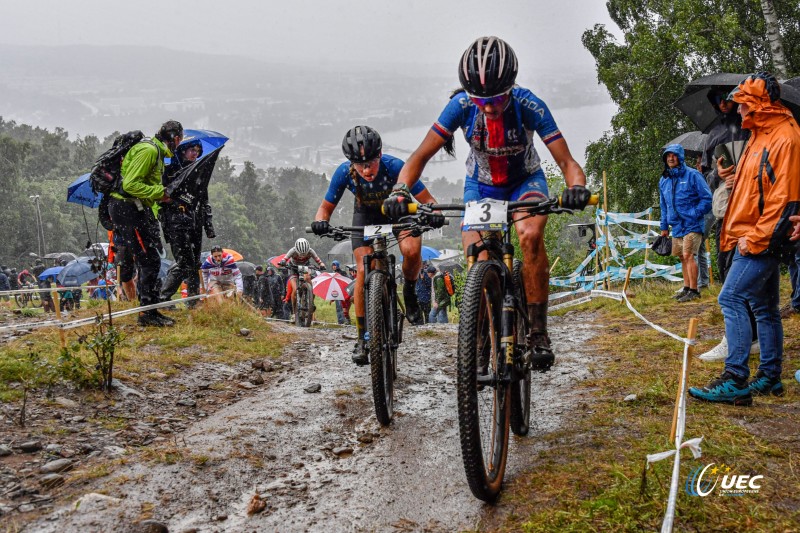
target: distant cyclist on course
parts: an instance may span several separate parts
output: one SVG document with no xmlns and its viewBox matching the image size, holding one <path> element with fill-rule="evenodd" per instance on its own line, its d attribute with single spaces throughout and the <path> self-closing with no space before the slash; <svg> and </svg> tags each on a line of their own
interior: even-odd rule
<svg viewBox="0 0 800 533">
<path fill-rule="evenodd" d="M 367 126 L 356 126 L 345 134 L 342 145 L 343 152 L 348 161 L 341 164 L 333 174 L 329 188 L 316 214 L 312 229 L 316 235 L 324 235 L 330 231 L 329 219 L 345 190 L 349 190 L 355 195 L 355 202 L 352 226 L 362 226 L 391 223 L 390 219 L 381 213 L 381 206 L 392 190 L 404 165 L 402 160 L 382 153 L 382 141 L 378 132 Z M 408 319 L 413 325 L 420 325 L 424 323 L 415 292 L 415 286 L 421 266 L 421 237 L 412 237 L 409 232 L 401 232 L 398 239 L 400 252 L 403 256 L 402 270 L 405 281 L 403 285 L 403 296 Z M 365 241 L 362 233 L 352 233 L 351 242 L 357 270 L 356 284 L 353 295 L 355 304 L 358 339 L 352 359 L 356 364 L 365 365 L 369 363 L 364 340 L 365 324 L 364 279 L 363 257 L 373 252 L 372 241 Z M 416 180 L 408 193 L 425 204 L 436 201 L 421 181 Z M 445 217 L 435 214 L 428 219 L 430 226 L 441 227 Z"/>
<path fill-rule="evenodd" d="M 286 253 L 284 258 L 281 262 L 281 266 L 287 265 L 290 266 L 290 273 L 287 283 L 287 291 L 283 302 L 290 302 L 293 294 L 296 289 L 297 277 L 298 279 L 297 271 L 291 268 L 301 266 L 310 266 L 312 258 L 316 262 L 320 270 L 326 270 L 326 266 L 315 251 L 310 246 L 309 242 L 304 238 L 298 238 L 293 247 Z"/>
<path fill-rule="evenodd" d="M 534 133 L 538 134 L 563 173 L 568 187 L 562 194 L 562 206 L 571 209 L 584 209 L 591 194 L 585 187 L 586 178 L 580 166 L 574 159 L 546 104 L 529 90 L 515 85 L 518 68 L 517 58 L 511 47 L 501 39 L 490 36 L 477 39 L 463 54 L 457 70 L 462 90 L 455 92 L 419 147 L 409 158 L 400 175 L 397 186 L 385 203 L 386 212 L 394 219 L 407 214 L 410 201 L 409 187 L 413 187 L 428 162 L 443 146 L 447 152 L 453 154 L 453 134 L 461 128 L 471 149 L 466 164 L 467 172 L 464 195 L 465 202 L 489 198 L 511 201 L 542 199 L 549 197 L 547 182 L 533 141 Z M 552 367 L 554 356 L 547 330 L 547 307 L 549 288 L 549 267 L 543 239 L 547 217 L 537 216 L 521 220 L 515 224 L 523 256 L 523 269 L 531 328 L 528 342 L 533 350 L 533 368 L 544 371 Z M 464 232 L 461 239 L 465 250 L 480 239 L 478 232 Z M 518 214 L 515 219 L 523 218 L 525 214 Z"/>
</svg>

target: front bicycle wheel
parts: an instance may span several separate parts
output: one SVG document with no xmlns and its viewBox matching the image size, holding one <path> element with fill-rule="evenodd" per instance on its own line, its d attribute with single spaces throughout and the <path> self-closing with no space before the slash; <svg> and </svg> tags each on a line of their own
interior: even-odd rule
<svg viewBox="0 0 800 533">
<path fill-rule="evenodd" d="M 501 489 L 507 460 L 510 414 L 510 386 L 499 379 L 504 373 L 505 362 L 500 350 L 500 333 L 503 293 L 502 281 L 499 266 L 489 262 L 478 262 L 470 269 L 464 288 L 460 312 L 458 343 L 458 369 L 457 384 L 458 416 L 462 456 L 467 480 L 473 495 L 486 502 L 494 502 Z"/>
<path fill-rule="evenodd" d="M 42 300 L 41 293 L 37 292 L 33 292 L 35 293 L 30 293 L 28 296 L 28 300 L 32 303 L 33 307 L 40 308 L 44 305 Z"/>
<path fill-rule="evenodd" d="M 382 425 L 389 425 L 393 417 L 394 385 L 396 366 L 396 349 L 393 342 L 392 331 L 391 305 L 386 274 L 377 271 L 372 274 L 367 293 L 367 320 L 369 339 L 368 343 L 372 386 L 377 421 Z"/>
<path fill-rule="evenodd" d="M 29 295 L 28 293 L 24 293 L 22 294 L 18 294 L 14 296 L 14 298 L 16 303 L 19 308 L 23 308 L 27 307 L 29 299 Z"/>
<path fill-rule="evenodd" d="M 511 413 L 510 426 L 515 435 L 523 436 L 528 434 L 530 422 L 531 373 L 529 351 L 526 342 L 528 328 L 522 314 L 517 312 L 514 333 L 514 344 L 517 354 L 522 353 L 526 354 L 523 360 L 516 360 L 518 379 L 511 382 Z M 522 262 L 514 259 L 513 279 L 515 294 L 521 308 L 527 310 L 527 302 L 524 281 L 522 274 Z"/>
<path fill-rule="evenodd" d="M 315 310 L 314 303 L 314 297 L 313 290 L 310 284 L 306 283 L 304 285 L 305 288 L 303 296 L 303 306 L 305 309 L 305 311 L 303 323 L 304 327 L 310 327 L 312 326 L 314 311 Z"/>
</svg>

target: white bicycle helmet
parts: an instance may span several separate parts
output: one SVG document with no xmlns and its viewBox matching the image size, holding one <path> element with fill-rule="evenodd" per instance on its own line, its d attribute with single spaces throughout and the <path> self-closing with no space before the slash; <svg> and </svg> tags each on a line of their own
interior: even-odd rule
<svg viewBox="0 0 800 533">
<path fill-rule="evenodd" d="M 295 243 L 295 249 L 299 254 L 304 255 L 308 254 L 310 250 L 310 245 L 308 241 L 304 238 L 298 238 Z"/>
</svg>

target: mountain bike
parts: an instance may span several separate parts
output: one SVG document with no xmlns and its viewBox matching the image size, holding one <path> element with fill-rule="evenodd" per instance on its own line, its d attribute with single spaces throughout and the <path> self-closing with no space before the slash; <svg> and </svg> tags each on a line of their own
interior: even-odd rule
<svg viewBox="0 0 800 533">
<path fill-rule="evenodd" d="M 394 397 L 394 385 L 397 375 L 397 349 L 402 341 L 405 310 L 397 295 L 397 284 L 395 276 L 396 257 L 389 251 L 390 241 L 398 239 L 394 235 L 402 231 L 411 230 L 412 234 L 420 234 L 433 228 L 425 224 L 424 220 L 417 219 L 409 222 L 369 226 L 331 227 L 329 233 L 323 236 L 339 241 L 350 238 L 351 233 L 363 231 L 366 238 L 373 239 L 373 253 L 365 255 L 363 259 L 364 271 L 364 299 L 366 310 L 366 327 L 365 338 L 369 354 L 372 388 L 377 421 L 382 425 L 389 425 L 393 419 Z M 306 233 L 312 233 L 311 228 L 306 228 Z"/>
<path fill-rule="evenodd" d="M 514 202 L 484 201 L 467 204 L 411 205 L 411 211 L 426 213 L 434 211 L 465 211 L 464 230 L 480 230 L 481 240 L 469 246 L 466 254 L 468 272 L 461 301 L 458 337 L 457 378 L 458 420 L 463 464 L 470 489 L 477 498 L 492 503 L 501 491 L 508 454 L 509 428 L 517 435 L 524 436 L 529 432 L 531 396 L 531 351 L 526 342 L 530 324 L 521 262 L 515 259 L 510 228 L 514 225 L 513 214 L 523 213 L 530 216 L 574 212 L 560 207 L 560 198 L 552 197 L 548 199 Z M 598 197 L 594 194 L 589 204 L 596 205 Z M 485 251 L 489 259 L 477 259 Z"/>
<path fill-rule="evenodd" d="M 35 307 L 42 308 L 42 300 L 39 292 L 31 292 L 27 293 L 18 294 L 14 296 L 16 304 L 20 308 L 26 308 L 29 304 Z M 30 284 L 26 284 L 21 287 L 23 289 L 36 289 L 37 287 L 35 284 L 31 283 Z"/>
<path fill-rule="evenodd" d="M 310 282 L 305 278 L 311 273 L 311 268 L 306 266 L 291 266 L 292 273 L 297 276 L 295 290 L 292 296 L 292 306 L 296 325 L 302 327 L 309 327 L 312 325 L 315 308 L 314 303 L 314 296 L 312 286 Z"/>
</svg>

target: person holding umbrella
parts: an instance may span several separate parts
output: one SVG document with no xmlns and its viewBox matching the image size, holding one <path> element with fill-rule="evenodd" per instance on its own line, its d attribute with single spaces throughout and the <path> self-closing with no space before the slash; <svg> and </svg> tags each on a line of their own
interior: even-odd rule
<svg viewBox="0 0 800 533">
<path fill-rule="evenodd" d="M 159 217 L 166 241 L 170 244 L 176 262 L 170 269 L 160 292 L 160 299 L 167 302 L 178 289 L 184 279 L 187 283 L 187 296 L 199 295 L 199 279 L 200 257 L 202 250 L 202 233 L 204 228 L 208 238 L 213 238 L 215 234 L 210 218 L 211 209 L 208 203 L 208 193 L 206 188 L 191 202 L 177 200 L 159 205 Z M 198 138 L 181 144 L 164 173 L 162 183 L 166 187 L 179 175 L 182 170 L 202 156 L 202 144 Z M 197 302 L 191 301 L 190 307 Z"/>
<path fill-rule="evenodd" d="M 721 250 L 731 252 L 731 265 L 718 299 L 724 316 L 728 350 L 723 373 L 704 387 L 691 387 L 688 394 L 700 400 L 738 405 L 751 405 L 753 395 L 782 395 L 784 390 L 781 380 L 783 352 L 783 329 L 779 309 L 780 261 L 788 255 L 796 252 L 796 243 L 789 239 L 798 237 L 797 218 L 800 208 L 800 131 L 791 111 L 780 102 L 781 87 L 771 74 L 762 72 L 747 77 L 732 93 L 733 100 L 738 103 L 743 127 L 751 132 L 750 140 L 735 170 L 718 167 L 719 176 L 725 180 L 733 173 L 734 181 L 721 235 Z M 760 349 L 760 362 L 755 378 L 747 382 L 750 375 L 749 358 L 752 333 L 746 307 L 752 308 L 756 319 Z"/>
</svg>

